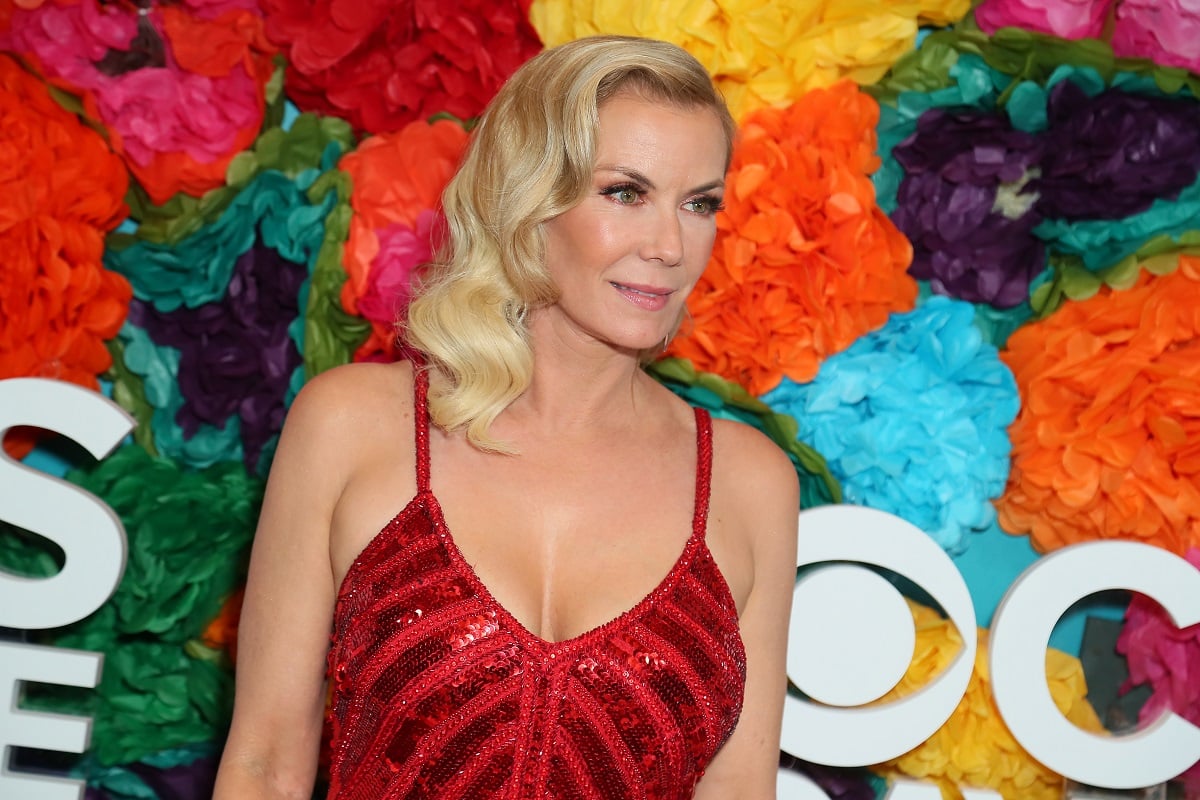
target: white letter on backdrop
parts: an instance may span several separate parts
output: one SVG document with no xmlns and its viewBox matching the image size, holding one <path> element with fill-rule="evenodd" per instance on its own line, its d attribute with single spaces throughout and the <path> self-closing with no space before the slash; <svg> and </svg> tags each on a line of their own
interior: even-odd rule
<svg viewBox="0 0 1200 800">
<path fill-rule="evenodd" d="M 13 746 L 80 753 L 86 749 L 90 738 L 91 720 L 53 713 L 22 711 L 18 709 L 20 681 L 29 681 L 94 688 L 99 681 L 102 656 L 96 653 L 12 643 L 0 642 L 0 796 L 30 800 L 76 800 L 84 796 L 85 784 L 79 781 L 32 774 L 22 775 L 8 770 L 8 748 Z"/>
<path fill-rule="evenodd" d="M 66 625 L 88 616 L 112 595 L 124 570 L 127 542 L 119 519 L 104 503 L 82 489 L 14 462 L 0 452 L 0 519 L 54 541 L 65 551 L 65 566 L 57 575 L 39 580 L 0 572 L 0 626 L 23 629 L 44 629 Z M 68 383 L 38 378 L 17 378 L 0 381 L 0 437 L 11 427 L 27 424 L 60 433 L 79 443 L 99 460 L 109 453 L 133 427 L 134 422 L 121 408 L 100 394 Z"/>
<path fill-rule="evenodd" d="M 42 629 L 66 625 L 90 615 L 112 595 L 124 570 L 127 543 L 120 520 L 104 503 L 77 487 L 14 462 L 0 451 L 0 519 L 56 542 L 65 552 L 65 565 L 57 575 L 39 580 L 0 571 L 0 627 Z M 29 681 L 94 688 L 100 680 L 101 654 L 0 642 L 0 796 L 42 800 L 72 800 L 84 796 L 84 783 L 42 775 L 17 775 L 8 769 L 10 747 L 19 746 L 66 752 L 84 752 L 90 737 L 91 720 L 63 715 L 20 711 L 20 682 Z M 12 426 L 29 425 L 64 434 L 99 458 L 108 454 L 133 427 L 133 421 L 124 411 L 101 395 L 71 384 L 43 379 L 19 378 L 0 381 L 0 437 Z"/>
<path fill-rule="evenodd" d="M 1167 711 L 1144 730 L 1120 736 L 1098 736 L 1075 727 L 1057 709 L 1046 682 L 1045 655 L 1051 633 L 1059 618 L 1078 600 L 1109 589 L 1126 589 L 1145 594 L 1162 605 L 1177 626 L 1184 627 L 1200 622 L 1200 571 L 1184 560 L 1161 548 L 1135 542 L 1109 541 L 1084 543 L 1063 548 L 1035 562 L 1009 588 L 996 613 L 991 630 L 990 669 L 993 696 L 1006 724 L 1028 753 L 1054 771 L 1083 783 L 1118 789 L 1148 787 L 1174 777 L 1200 759 L 1200 728 Z"/>
<path fill-rule="evenodd" d="M 798 567 L 832 561 L 869 563 L 897 572 L 921 587 L 941 605 L 963 639 L 964 647 L 948 668 L 933 682 L 910 695 L 883 706 L 839 707 L 869 702 L 893 687 L 912 660 L 915 635 L 911 616 L 897 590 L 867 568 L 847 565 L 815 567 L 796 583 L 788 648 L 788 677 L 809 697 L 823 700 L 827 705 L 786 697 L 781 745 L 784 751 L 807 761 L 835 766 L 862 766 L 888 760 L 912 749 L 936 731 L 952 713 L 965 691 L 972 673 L 976 649 L 976 620 L 970 594 L 954 563 L 930 537 L 911 523 L 882 511 L 850 505 L 832 505 L 801 511 L 798 542 Z"/>
<path fill-rule="evenodd" d="M 805 775 L 789 769 L 780 768 L 777 777 L 776 797 L 780 800 L 831 800 L 827 794 L 813 781 Z"/>
</svg>

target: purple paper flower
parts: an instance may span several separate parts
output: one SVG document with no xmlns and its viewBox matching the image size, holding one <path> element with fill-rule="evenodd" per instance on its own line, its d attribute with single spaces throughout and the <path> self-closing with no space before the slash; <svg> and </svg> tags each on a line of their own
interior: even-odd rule
<svg viewBox="0 0 1200 800">
<path fill-rule="evenodd" d="M 299 315 L 298 293 L 307 273 L 304 267 L 288 261 L 260 243 L 239 257 L 226 295 L 221 301 L 192 308 L 181 307 L 170 313 L 159 312 L 151 306 L 134 299 L 130 313 L 131 321 L 145 329 L 156 343 L 180 350 L 178 382 L 185 401 L 176 418 L 186 438 L 194 435 L 203 422 L 221 428 L 232 415 L 238 416 L 247 468 L 255 469 L 265 444 L 281 430 L 288 386 L 302 359 L 287 329 Z"/>
<path fill-rule="evenodd" d="M 1037 197 L 1024 189 L 1042 150 L 1036 137 L 1014 129 L 999 115 L 934 109 L 923 114 L 914 133 L 894 148 L 893 155 L 907 173 L 900 185 L 893 220 L 914 245 L 914 260 L 908 272 L 918 279 L 930 281 L 934 292 L 1005 309 L 1019 304 L 1027 298 L 1030 281 L 1044 268 L 1044 244 L 1031 234 L 1041 217 L 1032 209 Z"/>
<path fill-rule="evenodd" d="M 1043 136 L 1045 151 L 1040 178 L 1036 182 L 1039 212 L 1046 217 L 1070 220 L 1091 219 L 1119 219 L 1148 209 L 1156 198 L 1174 199 L 1181 190 L 1195 183 L 1200 165 L 1200 105 L 1193 101 L 1139 95 L 1110 89 L 1091 97 L 1074 82 L 1064 80 L 1053 86 L 1047 104 L 1048 129 Z"/>
</svg>

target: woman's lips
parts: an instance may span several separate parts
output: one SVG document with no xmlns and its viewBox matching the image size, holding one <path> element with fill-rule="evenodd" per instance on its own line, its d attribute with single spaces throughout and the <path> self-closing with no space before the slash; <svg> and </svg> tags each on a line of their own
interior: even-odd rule
<svg viewBox="0 0 1200 800">
<path fill-rule="evenodd" d="M 629 302 L 643 309 L 651 311 L 657 311 L 664 308 L 673 290 L 660 287 L 632 284 L 625 284 L 610 282 L 613 287 Z"/>
</svg>

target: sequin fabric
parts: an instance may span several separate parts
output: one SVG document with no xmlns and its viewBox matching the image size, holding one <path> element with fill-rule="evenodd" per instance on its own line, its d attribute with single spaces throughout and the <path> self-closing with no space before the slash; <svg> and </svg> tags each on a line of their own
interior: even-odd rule
<svg viewBox="0 0 1200 800">
<path fill-rule="evenodd" d="M 365 548 L 348 572 L 338 595 L 329 661 L 332 748 L 330 800 L 550 800 L 683 800 L 691 797 L 704 769 L 734 728 L 742 706 L 745 660 L 733 598 L 705 543 L 712 451 L 710 417 L 696 409 L 698 460 L 693 531 L 680 557 L 658 587 L 622 616 L 575 638 L 552 644 L 530 632 L 493 599 L 455 545 L 430 487 L 429 438 L 425 380 L 419 377 L 416 388 L 417 495 Z"/>
</svg>

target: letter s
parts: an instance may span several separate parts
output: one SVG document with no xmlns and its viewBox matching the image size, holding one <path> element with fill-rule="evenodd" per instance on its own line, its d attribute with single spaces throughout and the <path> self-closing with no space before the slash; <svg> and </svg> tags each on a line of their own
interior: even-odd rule
<svg viewBox="0 0 1200 800">
<path fill-rule="evenodd" d="M 58 575 L 37 580 L 0 571 L 0 626 L 24 629 L 45 629 L 66 625 L 86 617 L 103 604 L 114 591 L 122 575 L 126 556 L 126 538 L 120 521 L 108 506 L 82 489 L 19 464 L 0 452 L 0 519 L 53 540 L 64 550 L 67 561 Z M 134 426 L 134 421 L 113 402 L 93 391 L 64 382 L 35 378 L 15 378 L 0 381 L 0 438 L 11 426 L 28 425 L 59 432 L 80 444 L 97 459 L 106 456 Z"/>
</svg>

